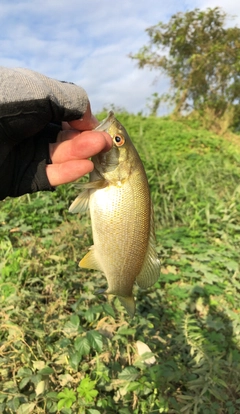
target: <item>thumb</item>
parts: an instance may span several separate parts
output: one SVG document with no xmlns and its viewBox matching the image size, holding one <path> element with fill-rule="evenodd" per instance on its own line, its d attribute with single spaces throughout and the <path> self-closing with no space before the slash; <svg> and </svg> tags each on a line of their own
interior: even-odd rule
<svg viewBox="0 0 240 414">
<path fill-rule="evenodd" d="M 88 103 L 87 109 L 82 118 L 77 120 L 70 121 L 69 124 L 71 127 L 80 131 L 91 130 L 96 128 L 99 124 L 99 122 L 96 117 L 92 114 L 91 109 L 90 103 Z"/>
</svg>

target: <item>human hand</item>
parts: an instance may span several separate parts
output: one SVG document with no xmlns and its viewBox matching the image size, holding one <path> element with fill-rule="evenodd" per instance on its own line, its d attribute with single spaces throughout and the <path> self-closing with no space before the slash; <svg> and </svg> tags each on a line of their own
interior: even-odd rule
<svg viewBox="0 0 240 414">
<path fill-rule="evenodd" d="M 94 167 L 93 163 L 88 158 L 102 151 L 109 151 L 112 145 L 112 139 L 106 132 L 94 131 L 89 131 L 79 132 L 75 130 L 66 130 L 58 133 L 58 142 L 56 143 L 50 144 L 50 157 L 53 164 L 46 165 L 47 176 L 51 186 L 55 186 L 68 183 L 74 181 L 92 171 Z"/>
<path fill-rule="evenodd" d="M 61 82 L 47 77 L 39 73 L 26 69 L 19 68 L 15 69 L 0 67 L 0 199 L 10 196 L 15 197 L 27 193 L 46 190 L 51 191 L 57 185 L 72 181 L 89 172 L 93 169 L 93 164 L 88 158 L 101 151 L 106 151 L 111 148 L 112 143 L 110 137 L 107 133 L 98 131 L 90 131 L 98 125 L 97 119 L 92 115 L 87 94 L 82 88 L 70 83 Z M 63 121 L 64 131 L 60 126 Z"/>
<path fill-rule="evenodd" d="M 89 158 L 102 151 L 109 151 L 112 145 L 112 140 L 108 133 L 97 131 L 90 131 L 97 126 L 98 126 L 99 122 L 92 114 L 90 105 L 89 103 L 87 109 L 82 119 L 71 121 L 68 123 L 63 123 L 64 130 L 59 132 L 56 143 L 49 144 L 49 151 L 52 164 L 46 165 L 46 171 L 49 182 L 53 187 L 61 184 L 65 184 L 76 180 L 93 170 L 94 166 L 92 162 Z M 77 130 L 72 130 L 71 128 L 75 128 Z"/>
</svg>

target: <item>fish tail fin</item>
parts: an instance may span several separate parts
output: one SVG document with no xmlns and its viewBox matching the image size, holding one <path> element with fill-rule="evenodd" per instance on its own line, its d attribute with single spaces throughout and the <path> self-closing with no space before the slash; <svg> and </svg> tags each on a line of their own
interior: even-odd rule
<svg viewBox="0 0 240 414">
<path fill-rule="evenodd" d="M 135 301 L 133 296 L 130 296 L 126 297 L 120 296 L 117 295 L 117 296 L 121 303 L 124 307 L 130 317 L 133 318 L 135 313 Z M 113 293 L 107 289 L 99 289 L 94 293 L 96 294 L 100 294 L 115 295 L 115 293 Z"/>
<path fill-rule="evenodd" d="M 130 317 L 133 318 L 135 313 L 135 303 L 133 295 L 128 297 L 118 296 L 119 299 L 122 305 L 123 305 L 127 312 Z"/>
</svg>

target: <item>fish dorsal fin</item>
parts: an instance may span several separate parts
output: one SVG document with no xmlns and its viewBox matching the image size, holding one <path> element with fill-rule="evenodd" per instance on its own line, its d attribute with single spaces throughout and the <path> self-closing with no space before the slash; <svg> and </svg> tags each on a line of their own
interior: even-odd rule
<svg viewBox="0 0 240 414">
<path fill-rule="evenodd" d="M 91 246 L 88 253 L 83 257 L 79 263 L 79 266 L 83 268 L 93 269 L 102 271 L 101 267 L 96 259 L 95 254 L 94 246 Z"/>
<path fill-rule="evenodd" d="M 158 258 L 156 250 L 155 234 L 154 229 L 154 225 L 153 208 L 151 208 L 151 215 L 150 232 L 148 248 L 146 254 L 141 271 L 140 272 L 136 279 L 137 284 L 142 288 L 147 288 L 151 286 L 156 283 L 159 277 L 160 273 L 160 261 Z"/>
<path fill-rule="evenodd" d="M 90 182 L 81 185 L 81 188 L 86 188 L 80 194 L 73 202 L 70 206 L 68 211 L 74 214 L 75 213 L 84 213 L 89 207 L 89 202 L 91 194 L 95 191 L 99 189 L 105 188 L 107 185 L 107 181 L 105 180 L 98 180 Z"/>
</svg>

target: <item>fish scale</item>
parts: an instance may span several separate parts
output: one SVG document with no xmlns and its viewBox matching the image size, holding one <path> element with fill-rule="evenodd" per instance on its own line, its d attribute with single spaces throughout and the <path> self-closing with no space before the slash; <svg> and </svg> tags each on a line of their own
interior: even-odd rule
<svg viewBox="0 0 240 414">
<path fill-rule="evenodd" d="M 125 184 L 123 189 L 111 187 L 111 191 L 104 189 L 96 192 L 91 196 L 90 203 L 90 211 L 92 223 L 94 244 L 96 253 L 96 257 L 108 281 L 108 292 L 122 296 L 127 296 L 131 295 L 132 287 L 137 276 L 141 269 L 148 243 L 149 224 L 149 218 L 146 211 L 144 215 L 145 200 L 135 199 L 132 192 L 128 191 Z M 104 198 L 104 193 L 111 193 L 111 198 L 106 194 Z M 101 200 L 101 207 L 99 210 L 99 197 Z M 128 274 L 128 279 L 125 278 L 125 274 Z M 109 204 L 114 207 L 109 209 Z M 106 204 L 102 204 L 104 199 Z M 135 208 L 137 202 L 138 209 Z"/>
<path fill-rule="evenodd" d="M 114 116 L 113 112 L 110 112 L 107 118 L 98 126 L 97 130 L 107 131 L 113 139 L 113 148 L 106 153 L 100 153 L 93 157 L 94 169 L 90 176 L 90 180 L 83 191 L 70 206 L 70 212 L 83 212 L 89 207 L 90 211 L 94 245 L 80 262 L 80 267 L 100 270 L 105 274 L 108 284 L 107 294 L 117 295 L 130 316 L 134 316 L 135 304 L 132 292 L 135 280 L 142 289 L 153 285 L 158 279 L 160 272 L 160 262 L 156 254 L 152 203 L 146 174 L 139 156 L 125 129 Z"/>
</svg>

